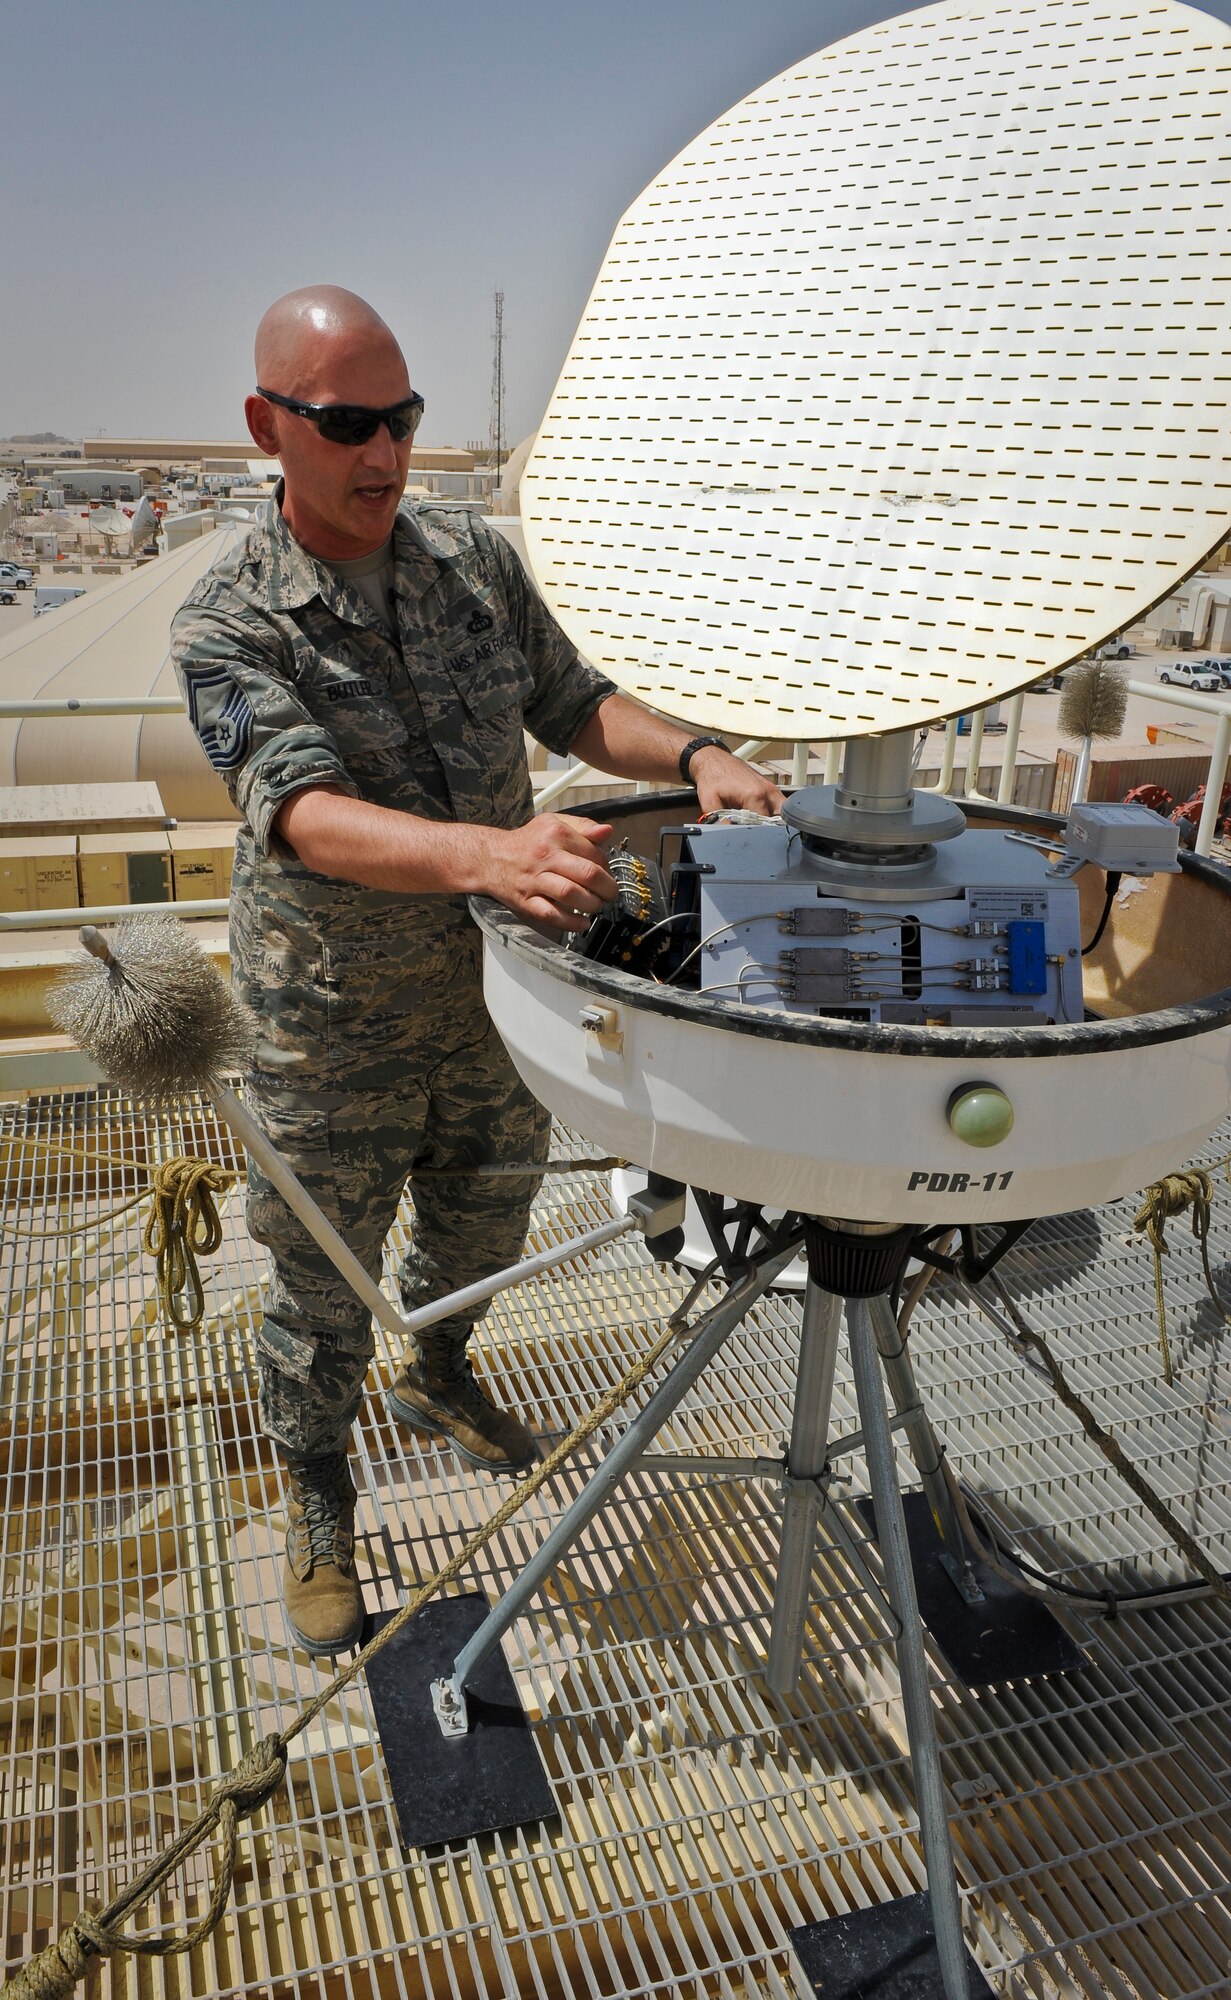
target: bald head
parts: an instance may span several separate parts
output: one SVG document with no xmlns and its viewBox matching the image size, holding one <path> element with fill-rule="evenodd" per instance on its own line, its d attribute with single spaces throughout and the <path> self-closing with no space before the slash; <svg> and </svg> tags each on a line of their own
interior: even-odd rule
<svg viewBox="0 0 1231 2000">
<path fill-rule="evenodd" d="M 401 360 L 401 350 L 390 328 L 364 299 L 343 288 L 326 284 L 297 289 L 276 300 L 263 315 L 255 337 L 256 382 L 284 393 L 320 401 L 310 392 L 309 377 L 314 381 L 322 368 L 366 354 Z"/>
<path fill-rule="evenodd" d="M 304 548 L 326 560 L 344 560 L 370 553 L 387 542 L 405 485 L 412 447 L 410 435 L 394 440 L 388 421 L 378 421 L 373 436 L 360 445 L 326 438 L 311 417 L 268 400 L 268 394 L 315 406 L 346 405 L 387 414 L 409 399 L 411 388 L 406 362 L 393 332 L 367 302 L 342 287 L 323 285 L 298 289 L 277 300 L 264 314 L 257 331 L 255 353 L 257 391 L 247 396 L 245 410 L 251 433 L 261 452 L 282 462 L 282 517 Z"/>
</svg>

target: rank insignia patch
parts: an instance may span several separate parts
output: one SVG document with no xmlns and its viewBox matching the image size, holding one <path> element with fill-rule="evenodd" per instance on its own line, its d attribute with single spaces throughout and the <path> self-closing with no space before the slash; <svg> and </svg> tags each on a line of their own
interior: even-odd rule
<svg viewBox="0 0 1231 2000">
<path fill-rule="evenodd" d="M 243 763 L 250 745 L 254 713 L 248 698 L 224 666 L 216 666 L 198 670 L 188 669 L 184 673 L 189 717 L 212 766 L 221 773 L 233 770 Z"/>
</svg>

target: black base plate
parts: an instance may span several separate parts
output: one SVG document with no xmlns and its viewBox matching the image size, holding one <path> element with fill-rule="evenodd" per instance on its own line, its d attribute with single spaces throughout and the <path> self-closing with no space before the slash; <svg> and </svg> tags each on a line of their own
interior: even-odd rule
<svg viewBox="0 0 1231 2000">
<path fill-rule="evenodd" d="M 497 1646 L 466 1684 L 471 1727 L 465 1738 L 447 1739 L 441 1733 L 431 1702 L 431 1682 L 451 1675 L 456 1655 L 486 1618 L 490 1606 L 480 1593 L 440 1598 L 428 1604 L 368 1666 L 366 1676 L 403 1842 L 421 1848 L 461 1841 L 475 1835 L 556 1818 L 558 1811 L 501 1648 Z M 364 1643 L 390 1619 L 384 1612 L 365 1621 Z"/>
<path fill-rule="evenodd" d="M 1044 1676 L 1075 1671 L 1087 1664 L 1084 1654 L 1040 1599 L 1014 1588 L 973 1556 L 972 1567 L 985 1599 L 968 1606 L 941 1562 L 942 1547 L 925 1494 L 916 1492 L 902 1495 L 920 1616 L 957 1679 L 970 1688 L 1024 1676 Z M 876 1535 L 875 1510 L 870 1498 L 856 1502 L 860 1513 Z"/>
<path fill-rule="evenodd" d="M 935 1943 L 929 1895 L 921 1893 L 790 1931 L 789 1939 L 816 2000 L 946 2000 Z M 993 1992 L 968 1952 L 967 1957 L 967 2000 L 994 2000 Z"/>
</svg>

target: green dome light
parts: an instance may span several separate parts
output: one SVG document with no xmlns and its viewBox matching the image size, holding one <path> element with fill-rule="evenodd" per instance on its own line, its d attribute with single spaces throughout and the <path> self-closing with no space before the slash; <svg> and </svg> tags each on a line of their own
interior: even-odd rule
<svg viewBox="0 0 1231 2000">
<path fill-rule="evenodd" d="M 955 1136 L 965 1143 L 975 1147 L 990 1147 L 1000 1144 L 1011 1132 L 1014 1122 L 1014 1112 L 1010 1099 L 997 1087 L 986 1082 L 961 1086 L 950 1098 L 947 1111 L 949 1125 Z"/>
</svg>

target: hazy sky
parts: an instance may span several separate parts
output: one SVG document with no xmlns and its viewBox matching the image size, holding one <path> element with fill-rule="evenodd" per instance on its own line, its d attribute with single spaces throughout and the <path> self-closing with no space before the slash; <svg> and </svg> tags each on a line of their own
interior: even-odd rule
<svg viewBox="0 0 1231 2000">
<path fill-rule="evenodd" d="M 619 214 L 678 149 L 749 90 L 828 42 L 904 9 L 874 0 L 422 0 L 176 0 L 151 8 L 78 0 L 20 8 L 3 8 L 4 267 L 0 290 L 0 431 L 241 437 L 254 325 L 268 301 L 290 287 L 327 279 L 364 293 L 399 333 L 428 408 L 421 441 L 452 444 L 488 436 L 493 290 L 504 290 L 509 439 L 537 424 Z M 1231 0 L 1215 0 L 1205 10 L 1231 22 Z"/>
</svg>

